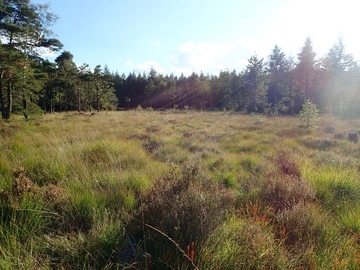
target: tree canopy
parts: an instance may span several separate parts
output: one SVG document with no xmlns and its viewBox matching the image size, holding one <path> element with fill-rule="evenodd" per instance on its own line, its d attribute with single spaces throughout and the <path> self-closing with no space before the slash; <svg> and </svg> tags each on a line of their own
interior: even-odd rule
<svg viewBox="0 0 360 270">
<path fill-rule="evenodd" d="M 189 75 L 162 74 L 153 69 L 147 73 L 137 74 L 133 72 L 127 75 L 110 71 L 107 66 L 98 65 L 92 70 L 86 63 L 78 67 L 74 61 L 74 55 L 68 51 L 61 51 L 62 43 L 55 38 L 50 28 L 58 20 L 57 16 L 49 11 L 49 5 L 34 4 L 29 0 L 2 0 L 0 4 L 0 110 L 3 119 L 9 119 L 12 113 L 22 113 L 26 119 L 32 113 L 72 111 L 95 111 L 119 109 L 146 108 L 188 108 L 214 110 L 230 110 L 260 113 L 283 113 L 294 114 L 300 111 L 305 101 L 309 99 L 322 111 L 327 111 L 337 115 L 356 117 L 360 116 L 360 76 L 358 63 L 348 51 L 341 36 L 323 57 L 318 58 L 313 48 L 311 39 L 307 38 L 296 59 L 286 55 L 276 44 L 266 60 L 261 59 L 255 54 L 250 57 L 246 66 L 240 72 L 223 70 L 218 74 L 198 74 L 194 72 Z M 42 59 L 41 53 L 44 49 L 60 53 L 54 62 Z"/>
</svg>

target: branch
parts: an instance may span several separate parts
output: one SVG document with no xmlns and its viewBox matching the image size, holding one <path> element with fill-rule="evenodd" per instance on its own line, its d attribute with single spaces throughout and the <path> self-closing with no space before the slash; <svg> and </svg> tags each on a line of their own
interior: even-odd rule
<svg viewBox="0 0 360 270">
<path fill-rule="evenodd" d="M 184 250 L 182 250 L 178 243 L 171 238 L 166 234 L 158 229 L 148 224 L 146 224 L 144 225 L 154 230 L 159 233 L 165 237 L 174 244 L 177 249 L 184 255 L 184 257 L 188 259 L 192 266 L 193 266 L 195 270 L 199 270 L 188 255 L 186 254 Z"/>
</svg>

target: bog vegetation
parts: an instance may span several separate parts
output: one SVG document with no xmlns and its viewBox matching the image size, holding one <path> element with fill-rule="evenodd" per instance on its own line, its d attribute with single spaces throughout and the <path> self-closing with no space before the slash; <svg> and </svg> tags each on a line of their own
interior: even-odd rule
<svg viewBox="0 0 360 270">
<path fill-rule="evenodd" d="M 277 44 L 265 60 L 252 55 L 243 71 L 222 71 L 217 75 L 192 74 L 188 76 L 160 74 L 153 69 L 147 74 L 120 75 L 98 65 L 92 70 L 88 65 L 76 66 L 70 51 L 61 51 L 62 45 L 49 28 L 59 18 L 50 12 L 48 5 L 34 4 L 29 1 L 2 0 L 0 6 L 0 164 L 0 269 L 304 269 L 359 269 L 360 197 L 360 142 L 360 69 L 357 61 L 348 53 L 341 36 L 324 57 L 316 57 L 310 37 L 306 40 L 296 59 L 286 56 Z M 41 53 L 44 49 L 60 53 L 54 63 L 42 58 Z"/>
<path fill-rule="evenodd" d="M 153 111 L 135 110 L 131 111 L 103 113 L 95 115 L 70 113 L 66 114 L 48 114 L 42 119 L 24 121 L 19 118 L 1 122 L 0 139 L 0 264 L 3 269 L 356 269 L 360 267 L 359 247 L 360 219 L 360 170 L 359 120 L 342 120 L 322 114 L 315 129 L 306 129 L 300 119 L 287 116 L 246 115 L 229 112 L 199 112 L 188 110 Z"/>
</svg>

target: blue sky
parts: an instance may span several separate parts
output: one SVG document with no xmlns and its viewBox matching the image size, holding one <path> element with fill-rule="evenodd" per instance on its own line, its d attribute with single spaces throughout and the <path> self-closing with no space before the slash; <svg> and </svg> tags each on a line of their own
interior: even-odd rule
<svg viewBox="0 0 360 270">
<path fill-rule="evenodd" d="M 75 63 L 79 65 L 86 63 L 93 69 L 97 64 L 107 65 L 111 71 L 127 74 L 132 71 L 139 72 L 147 71 L 152 67 L 161 73 L 178 75 L 183 73 L 187 75 L 194 71 L 206 74 L 217 74 L 221 70 L 236 70 L 240 72 L 246 65 L 248 58 L 255 54 L 266 59 L 276 43 L 287 54 L 296 57 L 308 36 L 312 39 L 315 51 L 320 58 L 327 52 L 341 34 L 348 51 L 360 60 L 360 37 L 358 30 L 358 0 L 245 0 L 123 0 L 119 1 L 113 0 L 94 1 L 90 0 L 34 0 L 35 3 L 50 3 L 51 11 L 61 17 L 52 29 L 64 45 L 64 50 L 70 51 L 74 56 Z"/>
</svg>

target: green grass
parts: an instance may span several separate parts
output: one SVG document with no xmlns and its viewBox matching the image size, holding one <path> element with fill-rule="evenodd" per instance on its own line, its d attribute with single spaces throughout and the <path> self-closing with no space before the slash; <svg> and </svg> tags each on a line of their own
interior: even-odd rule
<svg viewBox="0 0 360 270">
<path fill-rule="evenodd" d="M 360 144 L 350 140 L 348 134 L 360 131 L 359 120 L 342 120 L 325 115 L 321 116 L 316 129 L 308 130 L 299 127 L 299 120 L 294 117 L 257 115 L 253 116 L 224 112 L 165 111 L 161 112 L 143 110 L 105 113 L 92 116 L 85 114 L 48 114 L 43 119 L 2 121 L 0 127 L 0 266 L 4 269 L 195 269 L 194 265 L 199 269 L 358 269 L 360 265 L 359 247 L 360 219 Z"/>
</svg>

